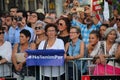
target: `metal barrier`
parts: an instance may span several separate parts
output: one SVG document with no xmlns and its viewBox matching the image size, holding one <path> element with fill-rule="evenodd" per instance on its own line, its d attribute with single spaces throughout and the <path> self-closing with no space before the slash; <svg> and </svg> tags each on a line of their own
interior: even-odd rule
<svg viewBox="0 0 120 80">
<path fill-rule="evenodd" d="M 93 64 L 92 62 L 93 58 L 82 58 L 79 60 L 83 61 L 87 61 L 87 65 L 88 73 L 85 75 L 84 76 L 81 72 L 81 80 L 119 80 L 120 76 L 120 74 L 119 72 L 119 74 L 117 74 L 115 73 L 118 72 L 117 70 L 116 72 L 116 68 L 116 59 L 114 58 L 106 58 L 106 62 L 107 60 L 106 64 L 103 64 L 105 65 L 101 67 L 103 67 L 102 70 L 99 66 L 99 64 Z M 107 65 L 110 65 L 111 68 L 112 66 L 112 71 L 111 72 L 113 73 L 108 74 L 108 67 L 110 66 Z M 100 71 L 104 73 L 105 74 L 100 74 L 99 75 Z M 119 66 L 119 71 L 120 72 L 120 70 L 120 63 L 117 67 Z M 108 64 L 110 63 L 108 62 L 112 62 L 112 65 Z M 97 73 L 95 75 L 95 69 Z M 82 67 L 81 65 L 81 69 L 82 71 Z"/>
<path fill-rule="evenodd" d="M 81 73 L 80 71 L 81 75 L 80 77 L 78 74 L 79 72 L 78 71 L 79 67 L 77 67 L 77 64 L 73 61 L 66 62 L 64 66 L 61 68 L 62 67 L 50 67 L 50 69 L 49 73 L 51 74 L 49 78 L 47 79 L 45 79 L 47 78 L 43 75 L 44 71 L 43 67 L 39 67 L 39 69 L 35 67 L 31 67 L 33 68 L 31 70 L 30 67 L 28 67 L 24 66 L 27 67 L 23 69 L 25 69 L 24 73 L 25 72 L 23 75 L 21 74 L 18 75 L 14 73 L 12 69 L 12 65 L 11 63 L 3 64 L 0 65 L 4 65 L 9 65 L 10 69 L 9 72 L 6 73 L 9 73 L 10 71 L 10 73 L 9 77 L 13 78 L 17 78 L 17 80 L 80 80 L 79 78 L 81 77 L 81 80 L 97 80 L 95 79 L 100 80 L 102 79 L 96 79 L 100 77 L 99 76 L 101 76 L 99 75 L 93 75 L 93 70 L 95 69 L 91 70 L 89 70 L 95 67 L 97 66 L 93 64 L 92 63 L 93 58 L 80 58 L 79 60 L 81 61 L 81 68 L 80 66 Z M 118 75 L 114 74 L 116 73 L 115 69 L 111 69 L 113 70 L 113 74 L 112 75 L 106 74 L 102 75 L 102 77 L 109 78 L 112 80 L 112 79 L 116 80 L 120 80 L 117 78 L 120 78 L 120 74 Z M 82 66 L 84 64 L 83 61 L 86 61 L 86 64 L 87 74 L 83 74 L 82 71 L 85 66 Z M 106 60 L 112 61 L 114 64 L 112 65 L 116 66 L 115 59 L 116 58 L 107 58 Z M 52 72 L 53 74 L 55 70 L 55 68 L 57 69 L 58 75 L 58 76 L 55 77 L 57 78 L 53 78 Z M 0 73 L 0 74 L 4 73 L 2 74 L 5 75 L 6 72 L 4 70 L 5 67 L 3 66 L 3 72 Z M 61 69 L 63 68 L 64 72 L 62 73 L 61 74 Z M 107 67 L 105 65 L 105 74 L 106 72 Z M 6 77 L 7 76 L 0 76 L 2 77 Z M 112 78 L 114 77 L 117 79 Z M 97 70 L 99 70 L 98 67 Z M 99 77 L 95 77 L 97 76 L 98 76 Z M 70 74 L 71 73 L 73 74 Z M 111 77 L 108 77 L 109 76 Z M 64 76 L 64 79 L 63 78 Z M 72 76 L 72 79 L 71 78 Z"/>
</svg>

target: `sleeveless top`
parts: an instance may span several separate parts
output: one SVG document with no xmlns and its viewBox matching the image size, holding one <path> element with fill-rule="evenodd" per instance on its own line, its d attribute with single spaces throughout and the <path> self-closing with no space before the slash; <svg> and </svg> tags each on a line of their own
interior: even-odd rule
<svg viewBox="0 0 120 80">
<path fill-rule="evenodd" d="M 76 56 L 80 54 L 80 48 L 81 40 L 79 38 L 76 43 L 74 44 L 76 45 L 72 45 L 72 41 L 68 43 L 71 43 L 69 44 L 68 53 L 69 56 Z M 79 70 L 83 72 L 81 73 L 85 73 L 86 71 L 86 64 L 83 60 L 82 63 L 82 65 L 81 64 L 81 61 L 79 60 L 74 60 L 74 61 L 77 65 L 78 70 Z M 81 66 L 83 67 L 82 68 L 82 70 L 81 70 Z M 85 51 L 84 53 L 84 55 L 85 55 Z M 85 48 L 83 49 L 85 50 Z M 85 57 L 85 56 L 84 56 L 84 57 Z"/>
</svg>

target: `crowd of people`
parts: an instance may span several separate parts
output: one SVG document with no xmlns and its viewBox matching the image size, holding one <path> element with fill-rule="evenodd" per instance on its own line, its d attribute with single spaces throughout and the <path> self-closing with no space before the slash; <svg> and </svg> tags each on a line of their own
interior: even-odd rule
<svg viewBox="0 0 120 80">
<path fill-rule="evenodd" d="M 59 16 L 58 18 L 55 13 L 44 14 L 33 11 L 28 11 L 20 10 L 19 11 L 17 7 L 12 7 L 8 13 L 0 14 L 0 77 L 5 76 L 10 76 L 10 73 L 8 73 L 10 68 L 8 65 L 4 65 L 4 72 L 2 68 L 4 63 L 11 62 L 12 62 L 15 70 L 18 71 L 22 70 L 23 66 L 24 66 L 26 62 L 24 59 L 22 62 L 18 62 L 16 55 L 25 53 L 25 50 L 30 49 L 34 50 L 39 49 L 62 49 L 65 51 L 64 56 L 66 62 L 69 62 L 70 60 L 74 61 L 77 65 L 79 77 L 81 75 L 81 71 L 82 71 L 82 74 L 88 74 L 88 69 L 87 64 L 83 65 L 82 66 L 85 68 L 81 70 L 80 57 L 81 58 L 85 58 L 90 57 L 94 59 L 95 59 L 93 63 L 93 64 L 106 65 L 113 66 L 115 65 L 111 65 L 112 61 L 107 61 L 106 58 L 110 58 L 113 57 L 118 60 L 114 62 L 117 66 L 114 67 L 118 69 L 119 71 L 115 71 L 116 75 L 120 75 L 120 53 L 119 48 L 120 50 L 120 15 L 117 10 L 113 10 L 113 18 L 109 19 L 109 21 L 104 21 L 103 17 L 97 17 L 98 14 L 89 10 L 91 10 L 89 5 L 79 8 L 80 4 L 77 0 L 74 0 L 73 3 L 72 3 L 68 5 L 68 1 L 70 0 L 66 1 L 64 5 L 66 10 L 64 14 L 61 14 L 60 18 Z M 45 80 L 49 80 L 50 74 L 56 80 L 56 77 L 59 76 L 58 73 L 58 68 L 56 67 L 52 67 L 52 74 L 49 72 L 51 68 L 49 67 L 44 67 L 42 68 L 45 72 L 41 75 L 45 76 Z M 65 80 L 63 78 L 65 73 L 64 66 L 61 66 L 60 69 L 61 80 Z M 94 75 L 98 74 L 94 72 Z M 71 70 L 71 65 L 70 68 Z"/>
</svg>

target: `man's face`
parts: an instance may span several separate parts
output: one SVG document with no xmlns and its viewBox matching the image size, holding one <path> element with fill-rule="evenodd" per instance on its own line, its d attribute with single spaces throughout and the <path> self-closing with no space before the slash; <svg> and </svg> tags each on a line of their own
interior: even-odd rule
<svg viewBox="0 0 120 80">
<path fill-rule="evenodd" d="M 17 10 L 16 8 L 11 8 L 10 11 L 10 15 L 12 16 L 16 16 Z"/>
<path fill-rule="evenodd" d="M 18 12 L 16 16 L 17 17 L 17 21 L 16 19 L 18 26 L 25 26 L 26 22 L 26 18 L 24 18 L 22 12 Z"/>
</svg>

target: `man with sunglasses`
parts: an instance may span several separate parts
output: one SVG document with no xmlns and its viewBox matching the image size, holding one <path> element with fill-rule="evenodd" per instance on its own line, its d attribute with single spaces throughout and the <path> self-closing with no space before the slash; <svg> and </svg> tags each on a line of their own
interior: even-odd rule
<svg viewBox="0 0 120 80">
<path fill-rule="evenodd" d="M 28 26 L 26 22 L 27 20 L 27 15 L 26 11 L 17 11 L 16 17 L 17 25 L 19 27 L 16 28 L 15 35 L 15 43 L 19 43 L 20 41 L 19 37 L 20 35 L 20 31 L 24 29 L 28 30 L 29 32 L 30 30 L 31 36 L 29 43 L 30 42 L 33 40 L 34 33 L 34 30 L 30 27 Z"/>
</svg>

